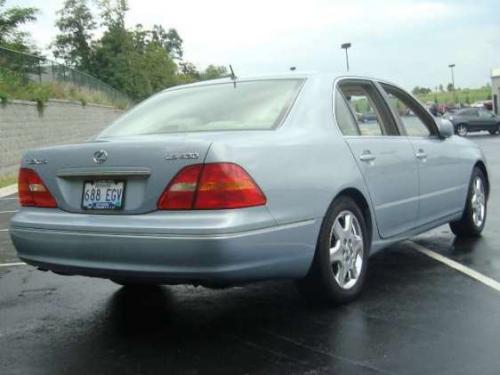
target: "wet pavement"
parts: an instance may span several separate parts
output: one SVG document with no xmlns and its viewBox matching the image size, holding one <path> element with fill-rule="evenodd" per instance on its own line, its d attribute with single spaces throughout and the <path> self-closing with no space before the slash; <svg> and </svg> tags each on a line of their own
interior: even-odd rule
<svg viewBox="0 0 500 375">
<path fill-rule="evenodd" d="M 365 292 L 355 303 L 335 308 L 321 308 L 307 304 L 296 291 L 292 282 L 270 282 L 218 290 L 186 286 L 139 288 L 122 288 L 108 281 L 79 277 L 65 277 L 38 271 L 28 266 L 0 268 L 0 374 L 151 374 L 155 373 L 196 374 L 250 374 L 290 373 L 323 374 L 496 374 L 500 373 L 500 293 L 416 251 L 405 244 L 399 244 L 372 256 Z M 500 137 L 478 135 L 469 137 L 481 145 L 488 159 L 492 188 L 487 225 L 482 238 L 474 241 L 457 241 L 446 226 L 413 239 L 418 243 L 500 282 L 500 194 L 495 187 L 500 186 Z M 0 263 L 18 262 L 7 232 L 0 231 Z M 6 228 L 12 210 L 17 210 L 17 200 L 0 198 L 0 230 Z"/>
</svg>

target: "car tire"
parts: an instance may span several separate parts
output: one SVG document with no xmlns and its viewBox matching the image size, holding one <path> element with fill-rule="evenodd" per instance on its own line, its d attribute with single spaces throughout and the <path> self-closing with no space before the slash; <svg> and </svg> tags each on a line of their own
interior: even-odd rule
<svg viewBox="0 0 500 375">
<path fill-rule="evenodd" d="M 498 133 L 499 129 L 498 128 L 495 130 L 489 130 L 489 133 L 492 135 L 494 135 Z"/>
<path fill-rule="evenodd" d="M 466 124 L 458 124 L 456 128 L 456 134 L 462 137 L 463 137 L 467 136 L 468 130 L 468 128 Z"/>
<path fill-rule="evenodd" d="M 365 280 L 371 241 L 363 213 L 354 200 L 342 195 L 333 202 L 324 218 L 318 239 L 314 258 L 307 276 L 297 282 L 297 287 L 304 297 L 315 302 L 320 302 L 330 304 L 341 304 L 351 301 L 360 294 Z"/>
<path fill-rule="evenodd" d="M 460 238 L 474 238 L 480 236 L 485 224 L 487 215 L 487 208 L 488 190 L 487 181 L 482 170 L 476 167 L 473 172 L 469 185 L 466 205 L 463 215 L 461 219 L 450 223 L 450 228 L 455 235 Z"/>
</svg>

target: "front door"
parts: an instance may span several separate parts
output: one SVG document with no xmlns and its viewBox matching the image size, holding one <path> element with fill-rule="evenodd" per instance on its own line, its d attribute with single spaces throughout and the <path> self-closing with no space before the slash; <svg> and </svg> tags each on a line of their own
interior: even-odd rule
<svg viewBox="0 0 500 375">
<path fill-rule="evenodd" d="M 407 137 L 413 148 L 414 157 L 417 161 L 419 172 L 419 205 L 417 226 L 428 224 L 461 211 L 463 207 L 469 177 L 465 158 L 462 162 L 459 158 L 449 156 L 456 154 L 455 145 L 445 139 L 441 139 L 434 119 L 416 100 L 399 88 L 385 84 L 381 84 L 391 106 L 397 121 L 406 133 Z"/>
</svg>

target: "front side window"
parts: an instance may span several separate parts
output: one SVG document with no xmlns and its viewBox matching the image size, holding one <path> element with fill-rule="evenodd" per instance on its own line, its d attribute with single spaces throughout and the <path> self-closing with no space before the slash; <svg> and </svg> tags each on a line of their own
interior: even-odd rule
<svg viewBox="0 0 500 375">
<path fill-rule="evenodd" d="M 388 97 L 388 101 L 392 108 L 394 113 L 399 116 L 408 136 L 415 137 L 427 137 L 433 134 L 434 130 L 432 127 L 430 116 L 423 107 L 418 104 L 410 96 L 399 89 L 385 84 L 381 84 Z"/>
<path fill-rule="evenodd" d="M 276 128 L 284 118 L 293 104 L 303 84 L 303 79 L 267 80 L 217 84 L 184 88 L 162 92 L 148 99 L 121 117 L 101 133 L 99 137 L 106 137 L 184 132 L 239 130 L 267 130 Z"/>
</svg>

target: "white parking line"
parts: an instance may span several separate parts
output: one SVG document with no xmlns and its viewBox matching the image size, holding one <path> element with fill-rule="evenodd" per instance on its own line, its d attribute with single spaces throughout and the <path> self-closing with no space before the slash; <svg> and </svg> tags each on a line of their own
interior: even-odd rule
<svg viewBox="0 0 500 375">
<path fill-rule="evenodd" d="M 17 188 L 17 184 L 15 184 L 2 188 L 0 188 L 0 198 L 1 198 L 17 193 L 18 189 Z"/>
<path fill-rule="evenodd" d="M 16 262 L 12 263 L 0 263 L 0 267 L 7 267 L 22 266 L 27 264 L 23 262 L 22 262 Z"/>
<path fill-rule="evenodd" d="M 17 210 L 9 210 L 5 211 L 0 211 L 0 214 L 13 213 L 17 212 Z"/>
<path fill-rule="evenodd" d="M 7 229 L 0 229 L 0 232 L 6 232 L 9 230 Z"/>
<path fill-rule="evenodd" d="M 497 281 L 457 262 L 427 248 L 412 241 L 406 241 L 406 243 L 414 249 L 425 255 L 442 263 L 474 279 L 495 290 L 500 292 L 500 282 Z"/>
<path fill-rule="evenodd" d="M 5 200 L 18 200 L 18 197 L 7 197 L 3 198 L 0 198 L 0 201 Z"/>
</svg>

